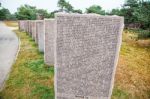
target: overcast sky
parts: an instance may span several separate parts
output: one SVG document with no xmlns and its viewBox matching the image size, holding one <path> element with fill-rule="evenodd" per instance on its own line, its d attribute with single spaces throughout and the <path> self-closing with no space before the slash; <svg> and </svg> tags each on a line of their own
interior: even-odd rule
<svg viewBox="0 0 150 99">
<path fill-rule="evenodd" d="M 21 6 L 21 5 L 28 4 L 34 6 L 36 6 L 38 8 L 46 9 L 51 12 L 52 11 L 59 9 L 57 8 L 57 4 L 58 0 L 0 0 L 0 1 L 2 4 L 2 6 L 9 9 L 11 13 L 13 13 L 17 11 L 17 8 Z M 95 5 L 100 5 L 104 10 L 109 11 L 113 8 L 120 8 L 121 6 L 124 2 L 124 0 L 67 0 L 65 1 L 69 1 L 72 6 L 76 9 L 80 9 L 84 11 L 85 11 L 85 8 L 87 8 L 92 5 L 97 4 Z"/>
</svg>

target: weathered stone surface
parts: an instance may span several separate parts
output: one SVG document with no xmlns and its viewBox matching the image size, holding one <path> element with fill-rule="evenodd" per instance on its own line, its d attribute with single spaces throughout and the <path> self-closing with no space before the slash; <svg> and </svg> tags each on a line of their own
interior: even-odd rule
<svg viewBox="0 0 150 99">
<path fill-rule="evenodd" d="M 45 49 L 44 54 L 45 52 L 44 56 L 45 62 L 47 65 L 54 65 L 54 32 L 55 28 L 54 30 L 55 20 L 53 19 L 45 19 L 44 22 L 45 38 Z"/>
<path fill-rule="evenodd" d="M 55 99 L 110 99 L 112 91 L 116 67 L 121 43 L 121 37 L 124 24 L 124 20 L 122 17 L 114 16 L 87 15 L 73 14 L 57 14 L 56 17 L 56 23 L 57 29 L 56 33 L 56 37 L 55 58 L 55 95 L 56 95 Z"/>
<path fill-rule="evenodd" d="M 33 21 L 30 21 L 30 28 L 31 38 L 33 34 L 32 31 L 33 28 L 32 27 Z"/>
<path fill-rule="evenodd" d="M 19 30 L 27 32 L 28 30 L 28 20 L 20 20 L 19 23 Z"/>
<path fill-rule="evenodd" d="M 26 27 L 26 32 L 29 33 L 29 20 L 27 20 Z"/>
<path fill-rule="evenodd" d="M 37 35 L 36 34 L 36 21 L 34 20 L 35 21 L 31 21 L 31 27 L 32 39 L 37 40 L 35 39 Z M 36 41 L 35 40 L 35 42 L 36 42 Z"/>
<path fill-rule="evenodd" d="M 20 20 L 19 23 L 19 30 L 24 31 L 25 29 L 25 27 L 24 20 Z"/>
<path fill-rule="evenodd" d="M 25 20 L 25 32 L 28 32 L 28 27 L 29 21 L 27 20 Z"/>
<path fill-rule="evenodd" d="M 40 52 L 44 52 L 44 34 L 45 36 L 44 29 L 44 21 L 43 20 L 40 20 L 36 21 L 36 28 L 37 38 L 39 50 Z"/>
<path fill-rule="evenodd" d="M 32 30 L 31 25 L 32 23 L 30 19 L 29 24 L 29 35 L 32 36 Z"/>
</svg>

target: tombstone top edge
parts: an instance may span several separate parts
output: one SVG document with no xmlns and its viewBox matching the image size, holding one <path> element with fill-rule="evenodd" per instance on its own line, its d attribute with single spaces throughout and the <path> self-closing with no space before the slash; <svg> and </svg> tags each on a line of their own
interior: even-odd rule
<svg viewBox="0 0 150 99">
<path fill-rule="evenodd" d="M 36 22 L 44 22 L 44 20 L 36 20 Z"/>
<path fill-rule="evenodd" d="M 84 17 L 97 18 L 103 18 L 116 19 L 124 20 L 124 17 L 115 15 L 109 16 L 110 15 L 106 15 L 92 14 L 82 14 L 70 13 L 72 14 L 68 13 L 56 13 L 55 15 L 56 19 L 58 17 L 68 16 L 66 17 Z"/>
<path fill-rule="evenodd" d="M 44 20 L 56 20 L 54 18 L 48 19 L 50 18 L 44 18 Z"/>
</svg>

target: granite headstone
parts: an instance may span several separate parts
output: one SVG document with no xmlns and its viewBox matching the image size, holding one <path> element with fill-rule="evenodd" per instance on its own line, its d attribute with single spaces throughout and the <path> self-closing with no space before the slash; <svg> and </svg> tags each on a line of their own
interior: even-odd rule
<svg viewBox="0 0 150 99">
<path fill-rule="evenodd" d="M 121 39 L 124 23 L 124 19 L 123 17 L 115 16 L 104 16 L 93 14 L 56 14 L 56 24 L 55 51 L 55 99 L 110 99 L 112 92 L 113 85 L 114 81 L 114 77 L 119 53 L 121 43 Z"/>
<path fill-rule="evenodd" d="M 44 21 L 43 20 L 40 20 L 36 21 L 36 26 L 37 38 L 39 50 L 40 52 L 44 52 L 44 34 L 45 36 L 44 31 Z"/>
<path fill-rule="evenodd" d="M 43 45 L 45 45 L 44 49 L 45 47 L 44 51 L 45 55 L 44 53 L 44 59 L 46 64 L 51 66 L 54 65 L 54 34 L 55 36 L 54 32 L 55 28 L 54 29 L 55 21 L 54 19 L 45 19 L 44 22 L 45 37 L 44 40 L 45 38 L 45 44 Z"/>
</svg>

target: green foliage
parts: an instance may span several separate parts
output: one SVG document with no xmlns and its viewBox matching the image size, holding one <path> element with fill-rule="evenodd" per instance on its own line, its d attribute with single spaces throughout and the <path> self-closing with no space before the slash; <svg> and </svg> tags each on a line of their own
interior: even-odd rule
<svg viewBox="0 0 150 99">
<path fill-rule="evenodd" d="M 77 13 L 82 14 L 82 10 L 78 9 L 79 10 L 73 10 L 73 13 Z"/>
<path fill-rule="evenodd" d="M 50 18 L 50 14 L 46 11 L 48 10 L 41 9 L 37 9 L 37 14 L 39 14 L 43 16 L 45 18 Z"/>
<path fill-rule="evenodd" d="M 24 5 L 18 8 L 16 14 L 15 12 L 17 19 L 22 20 L 35 20 L 36 18 L 36 7 L 35 7 L 28 5 Z"/>
<path fill-rule="evenodd" d="M 112 15 L 121 15 L 121 13 L 120 9 L 111 9 L 113 10 L 109 13 L 107 14 Z"/>
<path fill-rule="evenodd" d="M 114 9 L 109 13 L 112 15 L 117 14 L 115 15 L 120 15 L 125 17 L 125 23 L 127 24 L 131 24 L 131 23 L 135 25 L 138 24 L 141 28 L 146 29 L 150 29 L 150 9 L 149 11 L 150 7 L 150 1 L 146 0 L 145 1 L 143 0 L 126 0 L 125 4 L 123 6 L 120 10 L 118 9 Z"/>
<path fill-rule="evenodd" d="M 70 3 L 65 1 L 66 0 L 59 0 L 58 3 L 58 7 L 60 7 L 62 11 L 71 12 L 73 12 L 73 7 Z"/>
<path fill-rule="evenodd" d="M 145 39 L 150 38 L 150 31 L 149 30 L 137 29 L 130 29 L 126 30 L 137 35 L 137 40 L 141 39 Z"/>
<path fill-rule="evenodd" d="M 3 8 L 1 9 L 0 10 L 0 20 L 6 20 L 10 19 L 11 14 L 10 13 L 8 9 L 4 8 Z"/>
<path fill-rule="evenodd" d="M 94 13 L 98 14 L 105 15 L 105 10 L 101 10 L 103 9 L 98 5 L 93 5 L 88 8 L 86 10 L 87 13 Z"/>
<path fill-rule="evenodd" d="M 48 10 L 41 9 L 37 9 L 36 7 L 28 5 L 24 5 L 20 7 L 19 7 L 16 13 L 15 12 L 17 19 L 22 20 L 35 20 L 37 16 L 37 14 L 41 15 L 45 18 L 49 18 L 50 16 L 50 14 L 46 11 Z"/>
<path fill-rule="evenodd" d="M 58 7 L 60 7 L 63 11 L 64 6 L 65 8 L 66 1 L 64 0 L 59 0 L 58 3 Z"/>
</svg>

